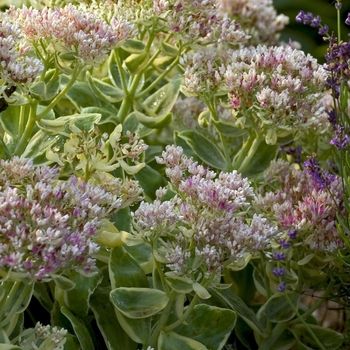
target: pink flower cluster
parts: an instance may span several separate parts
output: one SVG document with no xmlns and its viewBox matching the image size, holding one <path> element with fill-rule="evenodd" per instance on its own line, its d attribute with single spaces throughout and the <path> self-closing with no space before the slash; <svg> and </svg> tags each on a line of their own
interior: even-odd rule
<svg viewBox="0 0 350 350">
<path fill-rule="evenodd" d="M 165 235 L 169 236 L 168 249 L 166 256 L 169 267 L 177 273 L 186 272 L 188 259 L 194 255 L 202 257 L 209 272 L 221 271 L 224 265 L 238 260 L 243 257 L 245 253 L 252 253 L 266 248 L 273 236 L 277 234 L 276 228 L 266 219 L 259 215 L 249 215 L 248 208 L 254 196 L 253 190 L 248 180 L 235 171 L 229 173 L 221 172 L 217 174 L 211 171 L 184 155 L 181 147 L 167 146 L 161 157 L 156 159 L 158 163 L 166 165 L 166 174 L 170 181 L 170 189 L 175 192 L 175 196 L 166 202 L 160 200 L 165 190 L 158 192 L 159 199 L 151 203 L 142 202 L 134 217 L 134 225 L 136 233 L 148 239 L 154 237 Z"/>
<path fill-rule="evenodd" d="M 302 129 L 312 127 L 323 129 L 328 125 L 328 117 L 320 100 L 324 91 L 324 84 L 327 78 L 327 73 L 322 66 L 318 64 L 317 60 L 301 51 L 288 46 L 270 47 L 258 45 L 258 47 L 249 47 L 233 51 L 231 57 L 225 64 L 226 68 L 224 85 L 229 95 L 229 102 L 234 110 L 240 111 L 258 121 L 259 119 L 265 124 L 281 129 Z"/>
<path fill-rule="evenodd" d="M 8 161 L 0 160 L 0 269 L 11 272 L 36 281 L 48 280 L 54 275 L 70 269 L 76 269 L 84 273 L 94 272 L 95 262 L 92 256 L 98 249 L 98 245 L 91 240 L 102 224 L 102 219 L 119 209 L 122 201 L 99 187 L 84 183 L 73 176 L 65 182 L 58 179 L 59 173 L 58 168 L 50 168 L 46 166 L 34 166 L 32 160 L 15 158 Z"/>
<path fill-rule="evenodd" d="M 275 190 L 266 190 L 260 194 L 254 202 L 254 206 L 259 209 L 264 215 L 269 216 L 278 222 L 281 229 L 298 229 L 298 236 L 302 241 L 304 246 L 308 249 L 320 251 L 335 251 L 343 245 L 336 226 L 336 214 L 340 207 L 342 196 L 342 186 L 340 177 L 333 176 L 327 188 L 321 187 L 317 179 L 307 172 L 299 169 L 295 169 L 293 165 L 281 160 L 273 162 L 270 167 L 265 173 L 265 182 Z"/>
<path fill-rule="evenodd" d="M 0 23 L 0 75 L 7 81 L 9 85 L 13 85 L 20 84 L 29 85 L 40 75 L 44 68 L 43 64 L 39 59 L 30 56 L 31 47 L 24 42 L 20 28 L 16 25 L 9 22 L 5 18 Z"/>
<path fill-rule="evenodd" d="M 56 51 L 64 53 L 71 53 L 85 63 L 96 66 L 102 63 L 107 57 L 110 51 L 119 45 L 126 39 L 134 34 L 134 27 L 122 18 L 112 18 L 109 24 L 87 8 L 80 8 L 70 4 L 62 8 L 55 7 L 54 9 L 45 7 L 41 11 L 31 8 L 24 7 L 17 9 L 12 6 L 6 11 L 5 15 L 19 27 L 27 40 L 37 47 L 44 42 L 44 50 L 50 50 L 50 45 Z"/>
<path fill-rule="evenodd" d="M 242 29 L 246 31 L 251 36 L 248 42 L 252 45 L 263 44 L 274 45 L 278 44 L 278 31 L 282 30 L 289 21 L 288 17 L 284 15 L 277 15 L 276 10 L 273 5 L 273 0 L 217 0 L 219 13 L 227 15 L 235 20 L 242 25 Z"/>
<path fill-rule="evenodd" d="M 190 43 L 197 42 L 206 44 L 211 43 L 224 42 L 237 43 L 249 37 L 241 29 L 240 25 L 235 21 L 223 16 L 218 13 L 216 1 L 212 0 L 199 0 L 193 1 L 177 0 L 175 1 L 155 1 L 156 14 L 161 16 L 163 15 L 167 19 L 169 28 L 180 37 L 182 41 Z"/>
</svg>

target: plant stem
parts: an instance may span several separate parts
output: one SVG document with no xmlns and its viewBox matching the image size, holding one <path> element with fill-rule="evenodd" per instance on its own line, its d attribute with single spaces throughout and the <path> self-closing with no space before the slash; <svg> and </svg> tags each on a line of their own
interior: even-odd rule
<svg viewBox="0 0 350 350">
<path fill-rule="evenodd" d="M 308 317 L 316 310 L 320 307 L 320 305 L 324 303 L 327 297 L 331 291 L 333 287 L 335 282 L 332 280 L 331 280 L 324 292 L 322 296 L 317 300 L 317 302 L 306 310 L 301 316 L 304 320 Z M 299 319 L 296 319 L 292 321 L 291 320 L 290 325 L 296 324 L 300 322 Z"/>
<path fill-rule="evenodd" d="M 170 325 L 166 326 L 163 330 L 167 332 L 168 332 L 172 330 L 180 325 L 186 320 L 189 315 L 193 310 L 196 305 L 197 305 L 199 298 L 198 294 L 195 294 L 190 304 L 187 308 L 183 315 L 176 321 Z"/>
<path fill-rule="evenodd" d="M 39 102 L 35 100 L 31 100 L 30 106 L 29 117 L 23 133 L 21 137 L 18 142 L 13 154 L 19 156 L 23 153 L 30 139 L 36 120 L 36 111 L 38 103 Z"/>
<path fill-rule="evenodd" d="M 152 348 L 156 348 L 156 345 L 161 331 L 165 325 L 169 317 L 173 307 L 176 300 L 177 294 L 174 290 L 172 290 L 170 296 L 170 298 L 166 306 L 163 310 L 161 314 L 160 318 L 153 332 L 153 333 L 145 347 L 149 346 Z"/>
<path fill-rule="evenodd" d="M 251 163 L 252 159 L 258 150 L 262 141 L 263 141 L 263 137 L 260 135 L 256 135 L 256 136 L 251 145 L 251 146 L 248 151 L 247 155 L 239 166 L 237 171 L 240 173 L 244 172 L 247 168 L 250 163 Z"/>
<path fill-rule="evenodd" d="M 60 91 L 57 95 L 50 103 L 41 113 L 36 116 L 36 120 L 39 120 L 46 115 L 49 111 L 53 109 L 56 104 L 63 98 L 75 82 L 84 67 L 78 64 L 77 63 L 74 70 L 70 80 L 63 90 Z"/>
<path fill-rule="evenodd" d="M 284 292 L 284 295 L 287 301 L 290 306 L 294 311 L 298 318 L 304 325 L 311 336 L 314 339 L 318 346 L 320 350 L 326 350 L 323 345 L 320 341 L 316 336 L 312 330 L 301 315 L 300 314 L 298 310 L 297 310 L 286 292 Z"/>
</svg>

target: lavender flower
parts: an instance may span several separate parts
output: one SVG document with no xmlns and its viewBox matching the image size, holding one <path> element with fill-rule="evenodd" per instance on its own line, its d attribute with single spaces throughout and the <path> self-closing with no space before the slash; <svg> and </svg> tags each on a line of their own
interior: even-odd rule
<svg viewBox="0 0 350 350">
<path fill-rule="evenodd" d="M 347 25 L 350 25 L 350 13 L 348 13 L 347 18 L 345 21 L 346 26 Z"/>
<path fill-rule="evenodd" d="M 281 267 L 283 268 L 278 268 L 276 266 L 273 270 L 273 273 L 274 275 L 279 277 L 284 275 L 285 273 L 285 268 Z"/>
<path fill-rule="evenodd" d="M 323 171 L 320 166 L 320 163 L 316 160 L 316 156 L 314 155 L 310 157 L 308 157 L 308 160 L 304 162 L 305 172 L 309 174 L 312 178 L 314 182 L 316 188 L 322 189 L 326 189 L 330 184 L 332 182 L 335 180 L 335 176 L 331 174 L 328 173 L 328 171 Z"/>
<path fill-rule="evenodd" d="M 269 183 L 269 186 L 273 186 L 274 191 L 268 191 L 260 193 L 254 202 L 254 206 L 260 210 L 262 214 L 274 219 L 278 222 L 280 228 L 289 230 L 287 234 L 290 240 L 300 239 L 305 247 L 308 249 L 319 251 L 334 251 L 343 246 L 343 243 L 339 235 L 336 225 L 336 215 L 342 200 L 342 183 L 339 177 L 328 173 L 322 172 L 319 163 L 314 158 L 310 158 L 307 164 L 308 170 L 303 171 L 295 168 L 282 160 L 272 162 L 270 168 L 265 173 L 265 181 Z"/>
<path fill-rule="evenodd" d="M 284 292 L 286 289 L 286 282 L 285 281 L 281 282 L 278 286 L 278 288 L 277 288 L 279 292 Z"/>
<path fill-rule="evenodd" d="M 26 277 L 36 281 L 49 280 L 53 275 L 62 273 L 66 270 L 76 269 L 84 273 L 94 272 L 95 262 L 92 255 L 100 249 L 97 244 L 93 242 L 93 237 L 101 226 L 104 218 L 120 208 L 120 200 L 98 187 L 82 182 L 73 176 L 66 181 L 58 180 L 59 173 L 57 168 L 50 168 L 44 165 L 36 168 L 31 160 L 15 158 L 8 161 L 0 160 L 0 233 L 1 237 L 0 252 L 0 268 L 22 278 Z"/>
<path fill-rule="evenodd" d="M 346 135 L 344 131 L 345 130 L 344 126 L 337 124 L 335 125 L 334 126 L 334 137 L 331 139 L 330 144 L 335 146 L 338 150 L 345 150 L 347 147 L 347 145 L 350 141 L 349 136 L 346 132 Z"/>
</svg>

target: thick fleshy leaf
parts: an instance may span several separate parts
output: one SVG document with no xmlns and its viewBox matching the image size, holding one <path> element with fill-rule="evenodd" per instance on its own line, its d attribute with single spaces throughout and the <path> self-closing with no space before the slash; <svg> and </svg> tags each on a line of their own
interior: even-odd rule
<svg viewBox="0 0 350 350">
<path fill-rule="evenodd" d="M 140 112 L 136 111 L 134 111 L 136 117 L 140 123 L 148 128 L 157 129 L 163 128 L 167 126 L 171 123 L 172 119 L 172 113 L 170 113 L 163 115 L 148 116 Z"/>
<path fill-rule="evenodd" d="M 132 340 L 123 329 L 119 323 L 115 313 L 110 311 L 113 310 L 113 306 L 109 299 L 109 291 L 107 290 L 98 289 L 91 297 L 90 304 L 96 320 L 99 329 L 105 341 L 106 346 L 108 350 L 133 350 L 137 349 L 137 343 Z"/>
<path fill-rule="evenodd" d="M 217 169 L 226 170 L 227 168 L 227 164 L 223 155 L 216 145 L 209 140 L 209 139 L 195 131 L 191 130 L 186 130 L 178 133 L 177 137 L 182 138 L 189 146 L 200 159 L 207 164 L 212 167 Z"/>
<path fill-rule="evenodd" d="M 344 341 L 344 337 L 342 334 L 335 331 L 331 329 L 315 325 L 308 324 L 308 326 L 326 350 L 334 350 L 338 348 Z M 302 324 L 296 324 L 298 325 L 293 325 L 290 329 L 293 334 L 298 341 L 305 346 L 312 349 L 319 349 L 319 345 L 317 343 L 310 334 L 306 326 Z"/>
<path fill-rule="evenodd" d="M 135 132 L 136 133 L 141 137 L 139 138 L 143 138 L 153 132 L 153 129 L 147 127 L 140 123 L 137 118 L 135 112 L 131 112 L 126 118 L 123 124 L 123 131 L 130 131 L 131 133 Z"/>
<path fill-rule="evenodd" d="M 112 288 L 125 287 L 141 287 L 146 288 L 149 286 L 147 278 L 145 274 L 140 266 L 134 258 L 121 246 L 116 246 L 111 252 L 109 264 L 109 275 L 111 280 L 111 284 Z"/>
<path fill-rule="evenodd" d="M 178 276 L 174 275 L 176 276 L 168 276 L 166 277 L 166 281 L 172 289 L 176 291 L 177 293 L 181 293 L 185 294 L 189 293 L 193 291 L 193 283 L 191 279 L 184 277 Z"/>
<path fill-rule="evenodd" d="M 120 52 L 120 50 L 119 50 L 112 53 L 109 58 L 108 67 L 108 75 L 112 83 L 117 87 L 121 89 L 123 88 L 121 76 L 121 74 L 119 70 L 116 57 Z M 129 77 L 123 72 L 124 77 L 126 80 L 126 84 L 128 84 Z"/>
<path fill-rule="evenodd" d="M 127 317 L 135 319 L 144 318 L 152 316 L 164 309 L 167 304 L 169 300 L 168 296 L 162 291 L 157 289 L 143 288 L 132 288 L 120 287 L 112 290 L 110 294 L 110 298 L 114 306 L 123 314 Z"/>
<path fill-rule="evenodd" d="M 99 121 L 98 123 L 99 125 L 109 123 L 115 124 L 115 125 L 119 123 L 119 121 L 117 118 L 117 109 L 113 110 L 104 108 L 96 107 L 86 107 L 81 110 L 82 115 L 83 114 L 98 114 L 101 116 Z"/>
<path fill-rule="evenodd" d="M 114 308 L 118 321 L 122 328 L 135 343 L 140 343 L 144 344 L 148 341 L 151 335 L 151 317 L 148 318 L 134 319 L 129 318 L 123 315 L 118 309 Z"/>
<path fill-rule="evenodd" d="M 94 106 L 101 107 L 102 105 L 101 101 L 97 97 L 91 90 L 88 84 L 80 81 L 76 81 L 73 85 L 68 91 L 65 95 L 78 111 L 85 107 Z M 63 89 L 68 83 L 70 79 L 69 77 L 62 75 L 60 81 L 61 89 Z"/>
<path fill-rule="evenodd" d="M 275 159 L 276 156 L 279 149 L 279 145 L 269 145 L 262 141 L 257 152 L 254 155 L 248 166 L 242 170 L 242 176 L 248 177 L 259 174 L 266 170 L 269 166 L 271 161 Z"/>
<path fill-rule="evenodd" d="M 158 340 L 158 349 L 161 350 L 173 350 L 177 349 L 186 350 L 209 350 L 206 346 L 195 340 L 178 334 L 174 332 L 161 332 L 159 337 Z"/>
<path fill-rule="evenodd" d="M 146 46 L 144 42 L 139 40 L 133 39 L 128 39 L 123 43 L 122 48 L 126 51 L 130 53 L 139 53 L 143 52 Z"/>
<path fill-rule="evenodd" d="M 9 135 L 15 139 L 17 139 L 22 135 L 19 135 L 19 123 L 21 107 L 19 106 L 8 106 L 6 110 L 2 111 L 0 114 L 0 122 L 2 127 Z"/>
<path fill-rule="evenodd" d="M 67 307 L 63 306 L 60 309 L 61 313 L 69 320 L 78 339 L 82 349 L 87 350 L 94 350 L 94 345 L 90 335 L 84 323 L 71 312 Z"/>
<path fill-rule="evenodd" d="M 212 120 L 215 127 L 222 135 L 229 137 L 239 137 L 247 134 L 247 130 L 240 128 L 236 126 L 232 123 L 227 123 L 220 120 L 216 121 L 217 120 Z"/>
<path fill-rule="evenodd" d="M 284 293 L 277 293 L 272 296 L 265 304 L 265 314 L 268 320 L 276 323 L 280 322 L 284 322 L 292 319 L 295 315 L 295 311 L 291 307 L 287 301 Z M 285 292 L 293 304 L 296 309 L 298 308 L 299 298 L 300 300 L 300 294 L 292 292 Z"/>
<path fill-rule="evenodd" d="M 127 246 L 124 246 L 124 248 L 137 262 L 146 274 L 151 273 L 153 269 L 153 251 L 151 245 L 142 241 L 142 243 L 137 244 L 133 245 L 131 244 Z M 137 243 L 136 239 L 135 242 Z"/>
<path fill-rule="evenodd" d="M 196 293 L 202 299 L 209 299 L 211 296 L 207 289 L 197 282 L 194 282 L 193 284 L 193 288 Z"/>
<path fill-rule="evenodd" d="M 150 116 L 161 116 L 168 115 L 171 111 L 177 99 L 180 89 L 182 79 L 178 79 L 173 81 L 172 81 L 162 87 L 146 99 L 142 104 L 146 114 Z"/>
<path fill-rule="evenodd" d="M 95 124 L 99 122 L 101 118 L 101 115 L 97 113 L 91 113 L 87 114 L 77 114 L 66 116 L 60 117 L 54 120 L 50 119 L 43 119 L 36 123 L 42 131 L 43 130 L 46 134 L 52 135 L 56 135 L 64 131 L 69 134 L 70 130 L 69 127 L 71 123 L 73 124 L 81 130 L 85 130 L 89 132 L 93 130 Z"/>
<path fill-rule="evenodd" d="M 59 136 L 52 136 L 48 135 L 41 130 L 39 130 L 31 139 L 22 155 L 24 157 L 33 159 L 35 164 L 42 164 L 48 162 L 48 161 L 45 155 L 47 150 L 52 148 L 55 144 L 59 143 L 63 138 Z"/>
<path fill-rule="evenodd" d="M 67 307 L 76 315 L 80 317 L 87 316 L 90 306 L 90 297 L 102 280 L 102 275 L 100 272 L 92 276 L 87 277 L 73 270 L 70 276 L 69 275 L 70 280 L 75 283 L 75 287 L 69 291 L 65 291 L 64 295 L 64 299 Z"/>
<path fill-rule="evenodd" d="M 106 83 L 98 79 L 92 77 L 90 73 L 88 72 L 86 73 L 87 81 L 91 89 L 98 98 L 107 102 L 111 103 L 115 103 L 121 101 L 125 98 L 126 95 L 125 95 L 124 91 L 115 86 Z"/>
<path fill-rule="evenodd" d="M 200 342 L 210 349 L 220 350 L 224 347 L 235 325 L 237 317 L 235 312 L 229 309 L 220 308 L 203 304 L 201 304 L 195 306 L 195 307 L 186 320 L 186 324 L 183 324 L 175 329 L 177 333 Z"/>
<path fill-rule="evenodd" d="M 265 335 L 266 333 L 265 329 L 261 324 L 256 317 L 254 313 L 242 300 L 231 291 L 226 289 L 227 290 L 210 289 L 210 292 L 214 295 L 219 297 L 245 321 L 253 330 L 257 332 L 261 335 Z"/>
</svg>

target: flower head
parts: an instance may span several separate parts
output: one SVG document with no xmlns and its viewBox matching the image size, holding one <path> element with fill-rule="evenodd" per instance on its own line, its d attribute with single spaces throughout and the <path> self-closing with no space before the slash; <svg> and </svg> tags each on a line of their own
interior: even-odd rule
<svg viewBox="0 0 350 350">
<path fill-rule="evenodd" d="M 169 239 L 166 256 L 168 267 L 178 273 L 185 273 L 191 269 L 187 264 L 191 255 L 191 242 L 195 242 L 197 256 L 202 258 L 209 273 L 220 272 L 224 265 L 244 258 L 246 254 L 253 254 L 259 250 L 263 250 L 269 245 L 271 238 L 277 234 L 276 228 L 265 218 L 259 215 L 247 215 L 249 205 L 254 197 L 253 189 L 248 180 L 235 171 L 215 173 L 184 155 L 182 147 L 167 146 L 161 157 L 156 158 L 157 162 L 166 166 L 166 173 L 170 182 L 170 187 L 176 194 L 172 199 L 162 202 L 158 199 L 151 203 L 141 203 L 140 208 L 135 212 L 134 219 L 135 233 L 149 239 L 162 235 Z"/>
<path fill-rule="evenodd" d="M 101 64 L 107 57 L 110 51 L 119 45 L 126 39 L 134 34 L 134 27 L 121 18 L 112 18 L 110 24 L 98 17 L 95 13 L 85 6 L 79 7 L 69 4 L 62 8 L 55 7 L 54 9 L 45 7 L 41 10 L 25 7 L 16 9 L 12 6 L 6 13 L 10 20 L 19 26 L 25 38 L 35 46 L 39 48 L 42 42 L 45 42 L 45 50 L 52 48 L 57 51 L 63 53 L 71 53 L 85 64 L 97 66 Z"/>
<path fill-rule="evenodd" d="M 36 167 L 30 159 L 20 159 L 16 157 L 8 161 L 0 161 L 0 269 L 13 272 L 36 281 L 49 280 L 52 275 L 61 273 L 70 269 L 76 269 L 84 273 L 89 273 L 95 269 L 95 261 L 92 256 L 98 249 L 98 245 L 92 241 L 97 230 L 101 228 L 103 219 L 120 208 L 120 200 L 99 187 L 84 183 L 73 176 L 65 182 L 58 179 L 59 173 L 57 168 L 50 168 L 44 165 Z"/>
<path fill-rule="evenodd" d="M 332 175 L 327 172 L 322 171 L 319 163 L 312 157 L 306 163 L 306 169 L 303 171 L 281 160 L 272 162 L 270 167 L 265 173 L 265 181 L 275 189 L 272 191 L 267 190 L 260 194 L 254 202 L 255 206 L 260 209 L 262 213 L 278 222 L 280 229 L 288 229 L 288 236 L 290 240 L 301 239 L 304 246 L 311 250 L 322 251 L 334 251 L 343 245 L 335 223 L 336 219 L 336 214 L 339 209 L 342 198 L 342 191 L 341 180 L 338 176 Z"/>
</svg>

